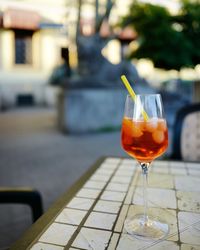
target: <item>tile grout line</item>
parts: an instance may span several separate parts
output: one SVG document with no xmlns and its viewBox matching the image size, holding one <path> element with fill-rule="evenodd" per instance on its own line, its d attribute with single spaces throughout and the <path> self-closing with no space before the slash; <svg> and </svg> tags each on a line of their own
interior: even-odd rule
<svg viewBox="0 0 200 250">
<path fill-rule="evenodd" d="M 172 237 L 176 235 L 178 236 L 178 238 L 177 242 L 179 246 L 179 250 L 180 248 L 181 243 L 180 239 L 180 235 L 179 224 L 178 215 L 179 211 L 178 202 L 177 191 L 175 183 L 175 175 L 173 175 L 173 182 L 176 198 L 176 211 L 175 209 L 176 214 L 177 226 L 177 234 L 174 234 Z M 186 172 L 188 173 L 187 169 Z"/>
<path fill-rule="evenodd" d="M 67 204 L 64 204 L 62 208 L 57 211 L 56 215 L 53 216 L 50 221 L 46 224 L 42 230 L 37 236 L 27 247 L 27 249 L 31 249 L 35 243 L 41 242 L 39 240 L 41 237 L 47 230 L 55 221 L 55 217 L 56 219 L 57 217 L 66 206 L 71 200 L 68 200 Z M 93 175 L 99 167 L 104 162 L 106 158 L 105 159 L 105 156 L 103 160 L 100 159 L 100 163 L 95 163 L 100 165 L 98 167 L 97 169 L 95 168 L 94 172 L 91 172 L 93 173 L 89 175 L 89 178 Z M 77 193 L 79 191 L 86 182 L 85 180 L 84 182 L 80 189 L 75 192 Z M 94 168 L 95 165 L 94 165 L 90 168 Z M 70 198 L 73 199 L 73 198 L 74 197 Z M 86 173 L 87 175 L 87 172 Z M 79 180 L 80 182 L 80 179 Z M 47 243 L 48 245 L 48 242 Z"/>
<path fill-rule="evenodd" d="M 108 249 L 113 235 L 116 233 L 120 235 L 119 236 L 116 242 L 116 248 L 118 245 L 120 240 L 123 233 L 123 225 L 121 231 L 122 232 L 114 231 L 120 214 L 124 205 L 128 206 L 125 217 L 126 218 L 133 200 L 140 175 L 138 174 L 140 173 L 136 166 L 133 170 L 134 173 L 130 180 L 126 194 L 124 198 L 120 203 L 121 203 L 118 213 L 113 213 L 93 210 L 99 200 L 101 196 L 106 189 L 109 184 L 116 173 L 123 164 L 122 158 L 117 158 L 120 160 L 116 163 L 116 168 L 112 172 L 109 178 L 105 183 L 104 187 L 101 189 L 90 188 L 86 187 L 87 189 L 96 190 L 101 190 L 96 198 L 87 198 L 94 200 L 93 205 L 87 210 L 67 207 L 68 202 L 51 221 L 45 228 L 40 236 L 45 232 L 47 228 L 51 226 L 54 223 L 69 225 L 72 225 L 77 227 L 75 231 L 65 246 L 53 243 L 39 241 L 39 237 L 35 243 L 41 243 L 64 247 L 65 250 L 68 249 L 67 246 L 77 249 L 83 249 L 71 246 L 71 245 L 78 235 L 82 228 L 87 228 L 91 229 L 104 231 L 111 232 L 111 235 L 109 239 L 108 244 L 105 249 Z M 198 225 L 199 221 L 197 221 L 179 230 L 179 224 L 178 215 L 179 211 L 178 204 L 177 193 L 178 191 L 175 186 L 175 178 L 176 174 L 171 174 L 171 166 L 169 161 L 167 166 L 169 170 L 168 174 L 172 175 L 174 188 L 171 190 L 175 190 L 176 200 L 176 209 L 168 208 L 162 208 L 166 212 L 171 215 L 173 214 L 169 210 L 176 211 L 177 227 L 177 232 L 168 235 L 165 239 L 156 241 L 151 244 L 153 245 L 146 246 L 138 249 L 144 250 L 163 241 L 163 240 L 167 240 L 172 237 L 178 234 L 178 240 L 172 242 L 177 242 L 180 248 L 181 241 L 180 240 L 180 233 L 187 231 L 190 227 L 194 225 Z M 99 213 L 112 214 L 117 216 L 113 224 L 111 230 L 107 229 L 84 226 L 85 222 L 93 211 Z M 55 219 L 65 208 L 70 208 L 68 209 L 87 211 L 84 217 L 79 225 L 59 222 L 56 222 Z M 125 201 L 128 195 L 128 191 L 133 183 L 135 177 L 136 181 L 134 186 L 136 187 L 133 190 L 130 204 L 124 204 Z M 184 169 L 186 169 L 186 176 L 190 176 L 189 172 L 189 168 L 187 166 L 184 162 Z M 101 167 L 101 165 L 106 163 L 106 157 L 98 168 L 99 170 Z M 109 191 L 120 193 L 125 193 L 124 191 L 120 191 L 108 190 Z M 82 189 L 86 182 L 80 188 L 75 195 Z M 93 249 L 93 248 L 90 244 L 86 238 L 86 240 L 89 246 Z M 118 201 L 104 200 L 110 202 L 116 202 Z M 126 184 L 124 183 L 113 182 L 119 184 Z M 94 172 L 88 180 L 96 173 Z M 106 173 L 101 176 L 105 176 L 109 173 Z M 180 221 L 186 222 L 182 218 Z M 133 164 L 137 164 L 135 161 Z M 156 209 L 159 206 L 155 206 Z M 85 196 L 81 198 L 86 198 Z M 184 212 L 189 212 L 188 210 Z"/>
<path fill-rule="evenodd" d="M 140 248 L 137 250 L 143 250 L 147 249 L 152 246 L 158 244 L 160 242 L 161 242 L 166 239 L 166 238 L 162 240 L 158 240 L 149 245 L 145 247 Z M 139 176 L 139 171 L 138 171 L 136 183 L 137 184 L 139 180 L 140 174 Z M 119 236 L 118 242 L 116 246 L 118 246 L 119 242 L 120 239 L 123 232 L 123 229 L 121 233 L 120 234 L 120 238 Z M 136 189 L 135 187 L 132 197 L 132 199 L 133 199 Z M 127 215 L 130 208 L 130 204 L 126 214 Z M 165 208 L 164 208 L 164 210 L 168 210 Z M 173 235 L 170 235 L 171 238 Z M 175 235 L 178 233 L 173 234 Z M 169 211 L 165 211 L 167 212 Z M 169 165 L 168 166 L 169 168 Z"/>
<path fill-rule="evenodd" d="M 128 205 L 123 203 L 125 202 L 125 201 L 128 194 L 129 189 L 135 176 L 135 174 L 136 170 L 134 168 L 133 171 L 134 173 L 128 186 L 128 191 L 127 189 L 126 194 L 122 202 L 121 208 L 120 209 L 117 215 L 118 215 L 118 219 L 121 212 L 124 205 Z M 118 232 L 117 232 L 114 230 L 117 223 L 117 220 L 116 220 L 113 226 L 113 230 L 112 228 L 113 234 L 115 232 L 116 233 L 120 233 Z"/>
<path fill-rule="evenodd" d="M 56 214 L 53 218 L 51 218 L 50 222 L 47 224 L 46 225 L 40 233 L 34 240 L 35 241 L 31 242 L 27 248 L 27 249 L 31 249 L 33 245 L 37 243 L 42 242 L 43 241 L 39 241 L 39 240 L 41 237 L 53 223 L 57 223 L 58 224 L 55 220 L 61 213 L 66 207 L 73 198 L 77 196 L 74 196 L 65 204 L 61 208 Z M 93 177 L 93 175 L 105 161 L 106 160 L 106 156 L 99 164 L 98 168 L 89 176 L 90 179 L 92 175 Z M 76 191 L 75 195 L 81 190 L 87 181 L 87 179 L 80 188 Z M 97 198 L 93 199 L 95 198 L 89 198 L 95 201 Z M 61 246 L 65 248 L 65 246 L 61 245 L 57 245 L 60 246 Z M 47 243 L 45 244 L 53 244 L 51 243 L 45 242 Z M 73 226 L 77 227 L 76 226 L 76 224 L 75 226 L 73 222 Z M 66 225 L 68 224 L 66 223 L 62 223 Z M 75 231 L 76 233 L 76 230 L 77 230 L 79 226 L 77 228 Z M 89 210 L 87 211 L 86 209 L 87 213 Z M 71 238 L 73 236 L 72 234 Z M 71 224 L 70 225 L 71 227 Z"/>
<path fill-rule="evenodd" d="M 130 182 L 128 186 L 128 188 L 126 192 L 126 194 L 123 200 L 119 210 L 117 214 L 117 217 L 114 224 L 113 225 L 112 229 L 111 230 L 112 233 L 109 241 L 107 246 L 105 250 L 107 250 L 109 247 L 109 243 L 111 242 L 112 236 L 115 234 L 113 233 L 118 233 L 119 235 L 116 245 L 117 246 L 121 234 L 120 233 L 115 231 L 115 227 L 118 221 L 118 219 L 122 210 L 124 205 L 125 205 L 124 202 L 125 201 L 128 194 L 129 189 L 132 183 L 135 176 L 136 169 L 134 167 L 133 172 L 133 176 L 131 178 Z M 116 173 L 117 171 L 122 163 L 120 163 L 117 170 L 116 169 Z M 134 163 L 135 165 L 135 162 Z"/>
<path fill-rule="evenodd" d="M 171 209 L 176 211 L 177 227 L 177 232 L 175 233 L 170 234 L 165 238 L 162 240 L 158 240 L 147 246 L 145 246 L 141 248 L 137 249 L 139 250 L 143 250 L 148 249 L 148 248 L 153 246 L 163 241 L 163 240 L 167 240 L 176 235 L 178 235 L 178 241 L 174 241 L 172 242 L 177 242 L 177 243 L 179 247 L 180 250 L 180 246 L 182 242 L 180 240 L 180 232 L 183 232 L 188 230 L 191 226 L 198 225 L 200 221 L 197 221 L 192 224 L 185 227 L 181 230 L 179 230 L 179 225 L 178 214 L 179 210 L 178 208 L 177 195 L 176 198 L 177 208 L 175 209 Z M 173 175 L 172 173 L 173 177 L 174 189 L 177 194 L 177 191 L 175 187 L 174 173 Z M 170 214 L 170 211 L 166 210 L 168 209 L 166 208 L 163 209 Z M 183 219 L 182 221 L 184 221 Z"/>
<path fill-rule="evenodd" d="M 134 176 L 133 174 L 132 181 L 130 183 L 129 188 L 130 188 L 133 182 L 138 183 L 139 177 L 139 172 L 137 168 L 137 166 L 134 171 L 135 171 Z M 125 219 L 127 216 L 128 212 L 130 208 L 130 205 L 132 205 L 132 202 L 134 194 L 136 189 L 136 184 L 135 187 L 133 191 L 133 194 L 131 196 L 131 204 L 125 204 L 128 205 L 128 208 L 126 212 Z M 123 231 L 124 225 L 122 227 L 122 231 L 120 233 L 118 232 L 120 236 L 119 236 L 116 246 L 116 249 L 118 245 L 122 235 Z M 137 164 L 136 161 L 135 164 Z M 128 192 L 127 193 L 128 195 Z"/>
<path fill-rule="evenodd" d="M 86 221 L 93 210 L 93 209 L 97 203 L 99 199 L 105 190 L 113 176 L 114 176 L 115 173 L 118 169 L 120 165 L 121 159 L 120 160 L 116 165 L 117 165 L 116 169 L 115 169 L 106 183 L 106 184 L 99 194 L 95 199 L 95 200 L 93 204 L 87 212 L 87 213 L 81 222 L 78 226 L 76 230 L 69 240 L 67 244 L 64 248 L 64 250 L 70 249 L 69 248 L 69 246 L 70 248 L 73 242 L 76 238 L 78 234 L 81 230 Z M 106 163 L 106 158 L 101 164 L 98 169 L 99 169 L 102 164 L 105 163 Z M 86 240 L 88 239 L 84 239 L 88 242 L 89 246 L 91 244 Z M 80 189 L 81 190 L 83 187 Z M 93 174 L 95 174 L 94 172 Z M 92 175 L 91 176 L 92 178 Z"/>
</svg>

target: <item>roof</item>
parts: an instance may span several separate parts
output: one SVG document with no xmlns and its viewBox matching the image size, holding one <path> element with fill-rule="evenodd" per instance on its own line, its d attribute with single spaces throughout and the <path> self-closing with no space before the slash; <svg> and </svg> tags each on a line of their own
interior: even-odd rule
<svg viewBox="0 0 200 250">
<path fill-rule="evenodd" d="M 123 28 L 119 34 L 118 37 L 120 40 L 124 40 L 129 41 L 127 40 L 131 41 L 129 40 L 135 40 L 137 36 L 137 34 L 132 27 L 128 26 L 124 28 Z"/>
<path fill-rule="evenodd" d="M 9 8 L 3 12 L 3 27 L 6 28 L 12 28 L 21 29 L 34 30 L 38 29 L 41 18 L 40 16 L 37 12 L 28 10 L 16 9 Z"/>
<path fill-rule="evenodd" d="M 32 30 L 32 31 L 40 29 L 59 29 L 63 27 L 63 24 L 55 23 L 49 20 L 45 19 L 38 14 L 38 12 L 29 10 L 15 8 L 9 8 L 4 11 L 5 12 L 0 12 L 0 27 L 11 29 L 15 29 Z"/>
</svg>

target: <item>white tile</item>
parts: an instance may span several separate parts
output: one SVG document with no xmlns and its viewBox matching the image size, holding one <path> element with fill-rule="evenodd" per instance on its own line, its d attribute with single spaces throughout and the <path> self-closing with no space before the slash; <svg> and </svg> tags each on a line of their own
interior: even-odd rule
<svg viewBox="0 0 200 250">
<path fill-rule="evenodd" d="M 115 173 L 115 175 L 120 176 L 125 176 L 126 177 L 133 176 L 134 172 L 135 172 L 135 168 L 130 169 L 132 170 L 128 170 L 118 169 Z"/>
<path fill-rule="evenodd" d="M 85 228 L 83 227 L 76 238 L 72 245 L 73 246 L 78 248 L 85 249 L 94 250 L 92 249 L 99 250 L 103 250 L 107 247 L 111 236 L 111 232 L 107 231 L 93 229 Z"/>
<path fill-rule="evenodd" d="M 100 175 L 104 175 L 111 176 L 113 174 L 114 170 L 110 169 L 99 169 L 94 173 Z"/>
<path fill-rule="evenodd" d="M 98 212 L 91 212 L 91 213 L 86 221 L 84 225 L 88 227 L 98 228 L 101 229 L 107 229 L 111 230 L 116 219 L 116 216 L 118 215 L 102 213 Z"/>
<path fill-rule="evenodd" d="M 200 168 L 200 163 L 186 163 L 186 167 L 189 169 L 195 169 L 199 170 Z"/>
<path fill-rule="evenodd" d="M 57 222 L 70 224 L 75 225 L 79 225 L 85 216 L 87 212 L 87 211 L 78 210 L 76 209 L 66 208 L 56 217 L 55 221 Z"/>
<path fill-rule="evenodd" d="M 138 162 L 135 162 L 131 163 L 128 164 L 127 162 L 127 164 L 123 163 L 125 164 L 120 164 L 120 168 L 119 166 L 120 170 L 124 170 L 125 170 L 125 169 L 129 171 L 135 170 L 135 169 L 139 167 L 139 163 Z"/>
<path fill-rule="evenodd" d="M 121 158 L 109 157 L 110 158 L 106 158 L 104 162 L 105 163 L 114 163 L 118 164 L 121 160 Z"/>
<path fill-rule="evenodd" d="M 129 187 L 128 192 L 125 199 L 124 204 L 131 204 L 132 202 L 133 194 L 134 192 L 136 187 L 134 186 L 130 186 L 130 189 Z"/>
<path fill-rule="evenodd" d="M 148 174 L 152 173 L 153 171 L 153 167 L 150 165 L 148 169 Z M 141 171 L 141 167 L 139 170 Z"/>
<path fill-rule="evenodd" d="M 108 169 L 115 170 L 118 166 L 118 164 L 114 163 L 102 163 L 104 164 L 100 164 L 102 165 L 98 168 L 103 169 Z"/>
<path fill-rule="evenodd" d="M 145 241 L 139 240 L 126 234 L 122 234 L 118 245 L 116 249 L 119 250 L 139 250 L 143 249 L 156 250 L 179 250 L 179 245 L 178 247 L 177 243 L 168 241 L 156 241 L 158 242 L 152 241 Z"/>
<path fill-rule="evenodd" d="M 169 165 L 169 161 L 156 160 L 154 161 L 153 161 L 151 165 L 154 167 L 159 167 L 168 168 L 170 164 Z"/>
<path fill-rule="evenodd" d="M 136 160 L 132 159 L 123 159 L 121 165 L 124 164 L 135 164 L 138 162 Z"/>
<path fill-rule="evenodd" d="M 56 223 L 52 223 L 50 226 L 44 233 L 40 238 L 39 241 L 44 242 L 51 244 L 57 244 L 63 246 L 67 245 L 68 242 L 73 234 L 77 228 L 77 226 L 68 225 Z"/>
<path fill-rule="evenodd" d="M 171 174 L 176 175 L 187 175 L 187 171 L 186 168 L 171 168 Z"/>
<path fill-rule="evenodd" d="M 113 191 L 126 192 L 128 189 L 128 184 L 122 184 L 110 182 L 106 188 L 106 190 Z"/>
<path fill-rule="evenodd" d="M 53 245 L 45 243 L 37 242 L 37 243 L 33 245 L 30 249 L 31 250 L 64 250 L 64 247 Z"/>
<path fill-rule="evenodd" d="M 134 165 L 120 165 L 120 167 L 118 169 L 122 171 L 127 171 L 131 173 L 134 172 L 132 171 L 136 169 L 135 168 L 139 167 L 139 163 L 136 167 L 135 163 Z"/>
<path fill-rule="evenodd" d="M 141 176 L 141 171 L 137 170 L 136 172 L 135 170 L 135 173 L 132 179 L 132 181 L 130 185 L 131 186 L 132 186 L 136 187 L 138 184 L 139 177 Z"/>
<path fill-rule="evenodd" d="M 153 167 L 153 171 L 154 173 L 167 174 L 169 173 L 169 168 L 164 166 L 165 167 L 161 166 L 163 167 L 156 166 L 158 167 Z"/>
<path fill-rule="evenodd" d="M 200 250 L 200 246 L 196 245 L 186 244 L 181 244 L 181 250 Z"/>
<path fill-rule="evenodd" d="M 153 172 L 157 173 L 161 173 L 168 174 L 169 172 L 169 163 L 164 161 L 163 162 L 161 161 L 154 161 L 150 166 L 149 170 L 150 168 Z"/>
<path fill-rule="evenodd" d="M 67 207 L 72 208 L 80 209 L 85 210 L 89 210 L 90 208 L 93 204 L 95 200 L 93 199 L 84 198 L 74 197 L 67 205 Z"/>
<path fill-rule="evenodd" d="M 109 191 L 105 190 L 101 196 L 100 199 L 104 200 L 113 201 L 121 201 L 119 202 L 123 201 L 124 198 L 126 194 L 125 192 L 121 192 Z"/>
<path fill-rule="evenodd" d="M 167 223 L 168 224 L 170 228 L 168 238 L 167 236 L 167 240 L 174 241 L 178 241 L 178 226 L 177 215 L 175 210 L 158 208 L 153 208 L 149 207 L 147 212 L 149 216 L 151 216 L 155 219 L 159 221 L 163 221 Z M 136 215 L 145 213 L 144 212 L 144 208 L 143 206 L 131 205 L 129 208 L 127 216 L 127 218 L 131 218 L 135 216 Z"/>
<path fill-rule="evenodd" d="M 175 185 L 176 189 L 184 191 L 189 191 L 200 192 L 199 177 L 191 176 L 175 176 Z"/>
<path fill-rule="evenodd" d="M 116 223 L 114 231 L 117 232 L 121 232 L 124 224 L 124 221 L 126 217 L 129 206 L 127 205 L 123 205 L 123 206 L 120 212 L 120 215 L 118 216 L 117 223 Z"/>
<path fill-rule="evenodd" d="M 200 168 L 198 169 L 190 169 L 192 168 L 188 169 L 188 173 L 191 175 L 198 176 L 200 176 Z"/>
<path fill-rule="evenodd" d="M 118 213 L 121 206 L 121 203 L 120 202 L 116 202 L 101 200 L 99 200 L 95 206 L 93 210 L 96 211 L 104 212 L 113 213 Z"/>
<path fill-rule="evenodd" d="M 197 192 L 191 192 L 177 191 L 178 204 L 178 208 L 181 210 L 185 211 L 198 212 L 196 213 L 200 212 L 200 194 Z"/>
<path fill-rule="evenodd" d="M 116 248 L 116 247 L 120 234 L 116 233 L 113 233 L 112 237 L 111 238 L 110 243 L 107 249 L 108 250 L 115 250 Z"/>
<path fill-rule="evenodd" d="M 178 161 L 170 161 L 169 164 L 171 169 L 176 168 L 184 168 L 186 166 L 185 162 L 181 161 L 180 162 Z"/>
<path fill-rule="evenodd" d="M 176 208 L 176 199 L 175 192 L 174 190 L 164 189 L 152 188 L 148 188 L 148 203 L 149 207 L 153 207 L 170 208 Z M 133 203 L 139 205 L 143 205 L 143 190 L 141 187 L 137 187 L 133 198 Z"/>
<path fill-rule="evenodd" d="M 103 182 L 107 182 L 110 178 L 110 176 L 104 175 L 95 174 L 91 176 L 93 177 L 90 178 L 90 180 Z"/>
<path fill-rule="evenodd" d="M 149 173 L 148 178 L 148 187 L 155 187 L 167 189 L 171 189 L 174 188 L 174 181 L 172 176 L 168 174 Z M 139 180 L 137 184 L 141 186 L 143 185 L 143 177 L 141 174 Z"/>
<path fill-rule="evenodd" d="M 180 238 L 181 242 L 191 244 L 195 244 L 200 245 L 200 214 L 188 212 L 179 212 L 178 214 L 179 224 Z"/>
<path fill-rule="evenodd" d="M 103 182 L 90 180 L 86 182 L 84 186 L 84 188 L 101 189 L 103 189 L 106 184 L 106 182 Z"/>
<path fill-rule="evenodd" d="M 93 199 L 97 198 L 101 191 L 102 190 L 98 190 L 92 189 L 82 188 L 76 195 L 77 197 L 90 198 L 95 198 Z"/>
<path fill-rule="evenodd" d="M 127 177 L 129 176 L 125 177 L 127 176 L 122 176 L 117 175 L 113 176 L 113 178 L 111 180 L 112 182 L 124 184 L 129 184 L 131 180 L 132 177 L 131 176 Z"/>
</svg>

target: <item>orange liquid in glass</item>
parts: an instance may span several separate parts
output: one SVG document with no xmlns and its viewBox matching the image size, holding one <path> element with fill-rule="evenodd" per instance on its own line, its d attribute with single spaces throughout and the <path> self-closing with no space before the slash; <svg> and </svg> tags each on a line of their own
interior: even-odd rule
<svg viewBox="0 0 200 250">
<path fill-rule="evenodd" d="M 167 129 L 166 120 L 157 118 L 148 119 L 148 121 L 140 120 L 133 120 L 128 118 L 124 118 L 122 124 L 121 140 L 123 149 L 130 155 L 135 158 L 140 162 L 150 162 L 159 156 L 163 154 L 168 146 L 168 133 Z"/>
</svg>

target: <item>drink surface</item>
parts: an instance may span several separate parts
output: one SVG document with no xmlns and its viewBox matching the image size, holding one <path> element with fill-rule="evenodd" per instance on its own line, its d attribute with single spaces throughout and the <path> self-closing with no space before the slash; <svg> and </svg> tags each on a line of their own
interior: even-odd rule
<svg viewBox="0 0 200 250">
<path fill-rule="evenodd" d="M 168 134 L 166 122 L 164 119 L 156 118 L 152 118 L 147 121 L 141 120 L 136 120 L 125 117 L 122 122 L 121 141 L 123 149 L 130 155 L 135 158 L 140 162 L 150 162 L 156 158 L 164 153 L 168 145 Z"/>
</svg>

